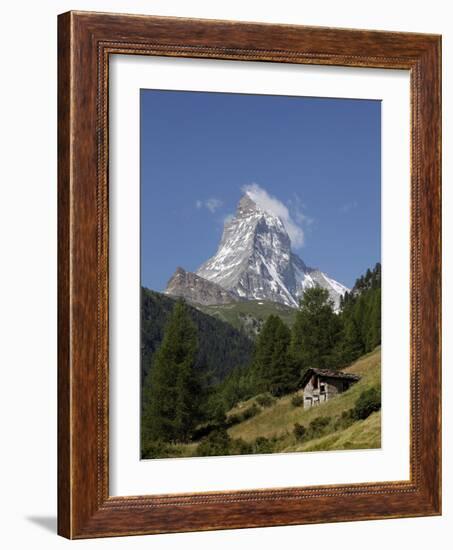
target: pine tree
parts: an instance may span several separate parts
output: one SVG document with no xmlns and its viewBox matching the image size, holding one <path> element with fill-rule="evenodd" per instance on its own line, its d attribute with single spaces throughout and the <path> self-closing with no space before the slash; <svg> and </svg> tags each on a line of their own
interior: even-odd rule
<svg viewBox="0 0 453 550">
<path fill-rule="evenodd" d="M 254 394 L 269 391 L 275 395 L 282 395 L 290 390 L 294 386 L 296 375 L 294 368 L 294 363 L 289 355 L 290 335 L 290 331 L 286 324 L 276 315 L 270 315 L 265 322 L 257 340 L 254 358 L 250 371 L 250 386 Z"/>
<path fill-rule="evenodd" d="M 265 322 L 260 332 L 256 342 L 256 346 L 253 360 L 250 371 L 250 383 L 257 394 L 268 390 L 270 381 L 272 366 L 272 360 L 274 348 L 276 324 L 278 323 L 278 317 L 274 315 L 270 315 Z"/>
<path fill-rule="evenodd" d="M 275 396 L 281 396 L 293 389 L 297 378 L 297 373 L 294 367 L 294 363 L 290 357 L 289 350 L 291 335 L 290 328 L 277 316 L 274 325 L 274 338 L 270 369 L 269 384 L 269 391 Z"/>
<path fill-rule="evenodd" d="M 364 353 L 364 346 L 363 346 L 360 328 L 352 315 L 344 318 L 344 328 L 341 343 L 339 349 L 339 353 L 341 358 L 340 362 L 341 366 L 349 364 L 355 360 Z"/>
<path fill-rule="evenodd" d="M 370 297 L 367 341 L 368 352 L 372 350 L 381 343 L 381 288 L 376 288 L 372 293 Z"/>
<path fill-rule="evenodd" d="M 197 356 L 198 346 L 197 331 L 187 312 L 187 307 L 182 301 L 178 301 L 175 305 L 165 328 L 163 340 L 161 345 L 155 354 L 151 371 L 146 378 L 144 386 L 143 431 L 145 438 L 170 442 L 183 442 L 189 440 L 191 432 L 198 420 L 200 391 L 199 384 L 199 377 L 194 368 Z"/>
<path fill-rule="evenodd" d="M 341 322 L 338 316 L 333 312 L 333 304 L 329 297 L 328 291 L 319 287 L 315 287 L 306 290 L 300 303 L 300 308 L 297 313 L 291 336 L 291 354 L 299 370 L 303 371 L 310 367 L 317 368 L 334 368 L 338 366 L 337 351 L 341 336 Z"/>
<path fill-rule="evenodd" d="M 381 264 L 377 263 L 372 271 L 367 269 L 366 275 L 358 278 L 351 293 L 346 293 L 343 301 L 340 316 L 343 326 L 343 337 L 339 348 L 340 364 L 346 365 L 355 360 L 363 354 L 371 351 L 381 343 Z"/>
</svg>

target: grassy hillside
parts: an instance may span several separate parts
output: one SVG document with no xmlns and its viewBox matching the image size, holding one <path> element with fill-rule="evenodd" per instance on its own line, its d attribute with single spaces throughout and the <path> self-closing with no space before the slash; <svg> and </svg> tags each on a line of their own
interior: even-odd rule
<svg viewBox="0 0 453 550">
<path fill-rule="evenodd" d="M 250 443 L 261 437 L 274 440 L 274 452 L 307 451 L 333 449 L 380 448 L 380 412 L 375 413 L 363 421 L 357 421 L 342 429 L 340 420 L 342 414 L 353 408 L 358 398 L 363 391 L 380 385 L 380 367 L 381 357 L 380 348 L 376 348 L 374 351 L 361 358 L 344 371 L 359 374 L 362 378 L 347 391 L 320 406 L 305 410 L 300 406 L 294 406 L 291 402 L 295 394 L 291 394 L 275 401 L 273 405 L 262 409 L 253 417 L 229 428 L 228 433 L 233 439 L 241 439 Z M 298 441 L 292 431 L 296 423 L 308 428 L 311 422 L 322 417 L 327 418 L 330 423 L 323 428 L 323 432 L 319 438 L 314 438 L 307 441 Z M 256 397 L 247 402 L 238 404 L 229 414 L 237 414 L 253 405 Z"/>
<path fill-rule="evenodd" d="M 294 393 L 278 399 L 268 397 L 267 403 L 263 399 L 263 395 L 254 397 L 237 405 L 228 412 L 227 418 L 243 418 L 240 422 L 235 424 L 222 433 L 214 434 L 212 439 L 203 439 L 187 444 L 169 444 L 154 451 L 158 457 L 176 457 L 240 454 L 287 452 L 302 452 L 336 450 L 381 448 L 381 412 L 375 412 L 363 420 L 355 420 L 347 417 L 348 412 L 353 408 L 362 392 L 380 385 L 380 377 L 381 351 L 379 346 L 372 352 L 362 357 L 344 371 L 361 375 L 361 379 L 347 391 L 322 405 L 305 410 L 300 406 L 296 406 L 291 402 L 299 393 Z M 306 436 L 298 440 L 293 430 L 296 423 L 306 428 Z M 254 409 L 254 416 L 245 420 L 248 411 Z"/>
<path fill-rule="evenodd" d="M 249 335 L 256 336 L 266 319 L 272 314 L 277 315 L 290 327 L 293 325 L 297 310 L 293 308 L 275 302 L 261 301 L 246 301 L 228 304 L 207 306 L 198 305 L 197 308 L 201 311 L 230 324 L 237 329 L 243 330 Z"/>
<path fill-rule="evenodd" d="M 288 451 L 319 451 L 332 450 L 361 449 L 380 448 L 381 418 L 380 411 L 372 414 L 364 420 L 355 422 L 352 426 L 341 431 L 309 441 L 304 444 L 295 445 L 286 449 Z"/>
</svg>

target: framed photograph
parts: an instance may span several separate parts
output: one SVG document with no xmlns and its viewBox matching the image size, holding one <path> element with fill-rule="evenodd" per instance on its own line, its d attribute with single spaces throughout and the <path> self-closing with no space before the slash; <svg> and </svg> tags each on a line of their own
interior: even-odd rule
<svg viewBox="0 0 453 550">
<path fill-rule="evenodd" d="M 77 12 L 59 15 L 58 195 L 59 211 L 58 531 L 67 538 L 80 538 L 436 515 L 441 514 L 440 222 L 441 204 L 441 38 L 435 35 Z"/>
</svg>

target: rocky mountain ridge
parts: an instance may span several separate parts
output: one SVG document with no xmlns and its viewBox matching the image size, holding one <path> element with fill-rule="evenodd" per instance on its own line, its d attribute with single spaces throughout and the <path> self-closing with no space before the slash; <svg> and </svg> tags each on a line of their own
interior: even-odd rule
<svg viewBox="0 0 453 550">
<path fill-rule="evenodd" d="M 241 300 L 235 293 L 227 290 L 215 283 L 201 277 L 194 273 L 185 271 L 182 267 L 178 267 L 168 283 L 166 288 L 165 293 L 174 297 L 184 298 L 186 301 L 204 306 L 226 304 L 239 301 Z"/>
<path fill-rule="evenodd" d="M 206 305 L 223 304 L 240 300 L 263 300 L 280 303 L 294 308 L 298 307 L 299 301 L 306 289 L 316 286 L 327 289 L 337 311 L 339 307 L 340 298 L 349 289 L 318 269 L 307 266 L 299 256 L 292 251 L 290 238 L 282 220 L 272 212 L 259 207 L 247 191 L 239 202 L 235 216 L 225 223 L 223 234 L 216 254 L 199 267 L 196 273 L 189 273 L 179 268 L 170 280 L 165 292 L 170 295 L 183 297 L 189 301 Z"/>
</svg>

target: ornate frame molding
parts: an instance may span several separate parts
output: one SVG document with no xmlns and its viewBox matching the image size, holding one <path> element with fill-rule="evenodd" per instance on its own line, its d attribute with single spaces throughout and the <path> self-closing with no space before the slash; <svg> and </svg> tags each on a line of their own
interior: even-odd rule
<svg viewBox="0 0 453 550">
<path fill-rule="evenodd" d="M 59 16 L 59 173 L 59 478 L 59 533 L 69 538 L 76 538 L 369 519 L 440 514 L 441 485 L 440 468 L 441 455 L 440 318 L 441 288 L 440 229 L 441 186 L 440 83 L 440 36 L 340 29 L 79 12 L 70 12 Z M 409 70 L 411 75 L 411 445 L 409 481 L 245 491 L 126 497 L 110 497 L 108 487 L 108 106 L 109 55 L 151 55 L 365 67 Z M 424 387 L 423 401 L 419 388 Z"/>
</svg>

